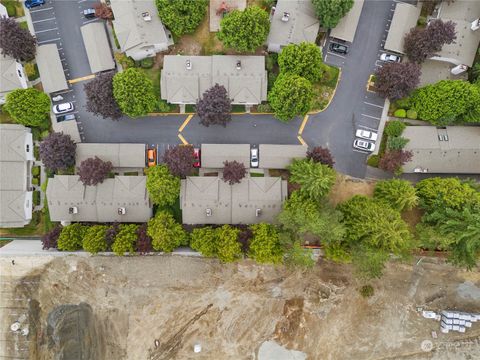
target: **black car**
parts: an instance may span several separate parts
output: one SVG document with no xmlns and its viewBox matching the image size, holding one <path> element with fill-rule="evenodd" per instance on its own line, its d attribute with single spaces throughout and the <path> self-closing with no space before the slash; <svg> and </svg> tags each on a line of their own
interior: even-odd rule
<svg viewBox="0 0 480 360">
<path fill-rule="evenodd" d="M 95 18 L 95 10 L 94 8 L 91 8 L 83 10 L 83 14 L 85 18 L 92 19 L 90 18 Z"/>
<path fill-rule="evenodd" d="M 70 120 L 75 120 L 75 115 L 73 114 L 67 114 L 65 115 L 57 116 L 57 122 L 69 121 Z"/>
<path fill-rule="evenodd" d="M 347 54 L 348 52 L 348 47 L 344 45 L 336 43 L 331 43 L 329 47 L 330 51 L 341 54 Z"/>
</svg>

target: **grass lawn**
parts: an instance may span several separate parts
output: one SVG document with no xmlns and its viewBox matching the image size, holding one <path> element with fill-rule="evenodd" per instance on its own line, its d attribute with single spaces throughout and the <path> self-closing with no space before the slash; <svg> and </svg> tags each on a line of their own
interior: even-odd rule
<svg viewBox="0 0 480 360">
<path fill-rule="evenodd" d="M 155 95 L 156 95 L 158 100 L 156 109 L 153 111 L 166 112 L 178 112 L 178 106 L 173 104 L 168 104 L 165 102 L 161 101 L 160 96 L 160 78 L 161 70 L 154 67 L 147 69 L 139 67 L 137 69 L 141 71 L 152 81 Z M 165 105 L 162 107 L 160 107 L 160 101 Z"/>
<path fill-rule="evenodd" d="M 23 21 L 19 23 L 19 26 L 23 29 L 28 30 L 28 25 L 26 21 Z"/>
<path fill-rule="evenodd" d="M 9 115 L 4 112 L 1 112 L 0 110 L 0 123 L 3 124 L 13 124 L 14 122 Z"/>
<path fill-rule="evenodd" d="M 317 83 L 313 84 L 314 93 L 314 97 L 311 109 L 311 111 L 317 111 L 325 109 L 334 93 L 334 91 L 337 85 L 340 70 L 337 67 L 325 65 L 326 66 L 326 70 L 321 80 Z"/>
<path fill-rule="evenodd" d="M 38 211 L 33 213 L 31 222 L 23 228 L 4 228 L 0 229 L 0 236 L 4 237 L 13 236 L 41 236 L 46 233 L 54 227 L 54 223 L 51 222 L 49 214 L 48 208 L 45 207 L 42 211 Z"/>
<path fill-rule="evenodd" d="M 6 245 L 12 241 L 10 240 L 0 240 L 0 248 Z"/>
</svg>

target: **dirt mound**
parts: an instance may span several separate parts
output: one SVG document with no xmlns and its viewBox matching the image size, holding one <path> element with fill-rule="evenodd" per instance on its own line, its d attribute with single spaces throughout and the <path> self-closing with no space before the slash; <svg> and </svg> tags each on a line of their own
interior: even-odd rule
<svg viewBox="0 0 480 360">
<path fill-rule="evenodd" d="M 96 340 L 98 339 L 92 308 L 87 303 L 81 303 L 77 305 L 62 305 L 57 307 L 50 312 L 47 317 L 47 329 L 48 345 L 55 355 L 55 360 L 65 360 L 76 359 L 95 360 L 103 357 L 100 357 Z"/>
</svg>

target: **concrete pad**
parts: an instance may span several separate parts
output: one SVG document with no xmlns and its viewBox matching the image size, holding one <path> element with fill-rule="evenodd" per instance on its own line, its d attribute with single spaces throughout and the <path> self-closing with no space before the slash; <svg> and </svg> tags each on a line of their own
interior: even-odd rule
<svg viewBox="0 0 480 360">
<path fill-rule="evenodd" d="M 224 5 L 227 9 L 227 11 L 231 11 L 236 9 L 239 10 L 244 10 L 246 7 L 246 0 L 210 0 L 209 11 L 210 22 L 209 24 L 210 32 L 218 32 L 220 28 L 220 23 L 223 17 L 222 14 L 217 15 L 217 11 L 222 8 L 222 3 L 226 3 Z"/>
</svg>

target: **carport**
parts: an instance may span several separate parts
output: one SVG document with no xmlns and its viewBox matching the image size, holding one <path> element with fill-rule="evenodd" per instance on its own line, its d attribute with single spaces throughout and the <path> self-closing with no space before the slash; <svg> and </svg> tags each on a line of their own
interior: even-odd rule
<svg viewBox="0 0 480 360">
<path fill-rule="evenodd" d="M 355 0 L 354 4 L 350 11 L 342 18 L 336 27 L 331 30 L 330 36 L 334 38 L 346 41 L 352 43 L 354 39 L 359 20 L 362 10 L 364 4 L 364 0 Z"/>
<path fill-rule="evenodd" d="M 111 52 L 109 43 L 107 37 L 104 24 L 99 22 L 98 22 L 85 25 L 81 27 L 81 31 L 89 62 L 92 73 L 95 73 L 113 69 L 115 65 Z"/>
<path fill-rule="evenodd" d="M 410 29 L 416 26 L 421 11 L 421 7 L 405 3 L 397 3 L 395 10 L 385 43 L 384 49 L 403 54 L 404 37 L 409 33 Z"/>
<path fill-rule="evenodd" d="M 56 44 L 48 44 L 44 45 L 38 46 L 36 60 L 37 58 L 37 64 L 41 79 L 43 88 L 46 93 L 54 93 L 68 89 L 68 86 L 63 67 L 60 58 Z"/>
</svg>

